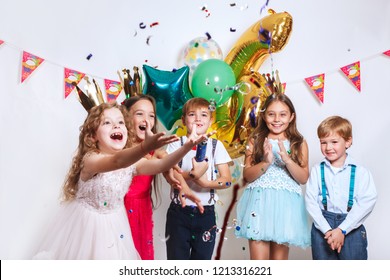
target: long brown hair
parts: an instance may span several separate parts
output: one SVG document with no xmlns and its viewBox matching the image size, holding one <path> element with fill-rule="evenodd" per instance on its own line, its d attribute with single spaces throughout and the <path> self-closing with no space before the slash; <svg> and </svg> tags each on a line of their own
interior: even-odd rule
<svg viewBox="0 0 390 280">
<path fill-rule="evenodd" d="M 152 96 L 143 94 L 145 95 L 139 95 L 133 96 L 124 100 L 123 104 L 127 109 L 128 112 L 130 112 L 132 106 L 136 104 L 138 101 L 143 100 L 147 100 L 151 102 L 155 114 L 154 119 L 154 125 L 152 129 L 150 130 L 154 133 L 157 133 L 157 124 L 158 126 L 157 119 L 156 104 L 155 100 Z M 154 175 L 153 181 L 152 183 L 153 189 L 152 187 L 153 192 L 151 192 L 151 198 L 153 209 L 156 209 L 161 203 L 161 194 L 159 186 L 158 176 Z M 136 133 L 132 130 L 134 137 L 134 142 L 136 142 L 137 137 Z M 131 123 L 131 117 L 129 113 L 128 116 L 128 123 Z M 154 200 L 153 197 L 153 193 L 154 195 Z"/>
<path fill-rule="evenodd" d="M 86 154 L 91 153 L 98 153 L 100 152 L 94 139 L 96 134 L 96 132 L 101 123 L 103 114 L 105 110 L 113 108 L 118 108 L 126 118 L 127 113 L 126 109 L 122 106 L 115 103 L 103 103 L 90 109 L 88 115 L 83 124 L 80 128 L 79 143 L 76 154 L 73 158 L 72 163 L 65 180 L 63 187 L 63 199 L 65 201 L 74 199 L 78 190 L 78 183 L 80 176 L 81 171 L 83 167 L 83 160 Z M 128 132 L 128 140 L 124 148 L 131 147 L 133 138 L 130 133 L 129 127 L 126 121 L 126 125 Z"/>
<path fill-rule="evenodd" d="M 295 162 L 302 166 L 303 163 L 301 149 L 304 138 L 303 137 L 298 130 L 296 124 L 297 117 L 295 109 L 290 99 L 284 94 L 280 94 L 276 95 L 272 94 L 265 101 L 261 111 L 257 127 L 254 130 L 251 135 L 251 137 L 254 141 L 254 147 L 252 155 L 252 163 L 256 164 L 262 161 L 264 152 L 263 147 L 264 142 L 270 131 L 269 130 L 264 120 L 267 109 L 271 104 L 278 101 L 284 103 L 289 109 L 291 114 L 294 114 L 294 118 L 292 120 L 289 124 L 285 132 L 287 138 L 290 142 L 291 159 Z"/>
</svg>

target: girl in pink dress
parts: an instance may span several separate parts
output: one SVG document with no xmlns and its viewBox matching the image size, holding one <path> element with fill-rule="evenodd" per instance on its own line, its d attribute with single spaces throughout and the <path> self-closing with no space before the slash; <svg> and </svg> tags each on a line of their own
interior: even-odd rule
<svg viewBox="0 0 390 280">
<path fill-rule="evenodd" d="M 138 175 L 133 177 L 130 187 L 124 198 L 124 202 L 135 247 L 140 255 L 142 260 L 154 260 L 153 230 L 153 209 L 159 198 L 159 192 L 156 184 L 155 175 Z M 132 135 L 134 135 L 133 143 L 141 144 L 145 139 L 145 126 L 147 121 L 150 125 L 152 133 L 157 133 L 157 120 L 155 100 L 151 95 L 138 95 L 126 99 L 123 103 L 128 110 L 129 123 L 132 129 Z M 171 186 L 180 189 L 181 199 L 183 207 L 185 206 L 185 197 L 199 205 L 200 201 L 188 186 L 180 173 L 181 171 L 179 167 L 174 167 L 168 172 L 164 173 L 165 178 Z M 149 159 L 158 158 L 162 158 L 167 154 L 165 150 L 160 149 L 149 153 L 144 158 Z M 155 202 L 152 198 L 152 188 L 155 195 Z M 213 131 L 206 136 L 213 135 Z"/>
<path fill-rule="evenodd" d="M 143 260 L 154 260 L 153 232 L 153 201 L 151 196 L 152 192 L 152 182 L 156 198 L 158 198 L 158 191 L 156 186 L 156 182 L 153 175 L 141 175 L 133 177 L 129 190 L 125 196 L 124 201 L 135 247 Z M 150 123 L 152 132 L 156 133 L 156 124 L 157 122 L 154 97 L 147 95 L 141 95 L 139 96 L 134 96 L 125 100 L 124 104 L 127 108 L 129 112 L 129 122 L 133 130 L 133 135 L 137 136 L 134 142 L 139 144 L 143 142 L 145 138 L 145 127 L 146 119 Z M 157 151 L 156 153 L 152 152 L 144 157 L 148 159 L 161 156 L 161 151 Z"/>
</svg>

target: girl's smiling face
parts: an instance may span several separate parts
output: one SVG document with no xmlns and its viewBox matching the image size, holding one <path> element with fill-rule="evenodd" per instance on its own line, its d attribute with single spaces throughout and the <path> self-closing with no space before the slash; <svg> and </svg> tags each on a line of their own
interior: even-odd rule
<svg viewBox="0 0 390 280">
<path fill-rule="evenodd" d="M 281 140 L 285 138 L 285 132 L 293 118 L 294 118 L 294 114 L 291 113 L 289 107 L 285 104 L 279 101 L 275 101 L 270 104 L 264 113 L 263 118 L 269 130 L 269 134 L 268 137 L 275 139 L 282 138 Z"/>
<path fill-rule="evenodd" d="M 110 154 L 122 149 L 125 147 L 127 140 L 127 130 L 122 112 L 117 108 L 109 108 L 111 109 L 106 109 L 103 113 L 100 124 L 96 132 L 95 139 L 97 143 L 97 146 L 101 152 Z"/>
<path fill-rule="evenodd" d="M 132 128 L 133 128 L 139 142 L 143 141 L 145 139 L 145 135 L 146 121 L 148 121 L 152 130 L 153 126 L 154 128 L 156 116 L 153 105 L 149 100 L 145 99 L 141 99 L 131 106 L 129 113 Z"/>
</svg>

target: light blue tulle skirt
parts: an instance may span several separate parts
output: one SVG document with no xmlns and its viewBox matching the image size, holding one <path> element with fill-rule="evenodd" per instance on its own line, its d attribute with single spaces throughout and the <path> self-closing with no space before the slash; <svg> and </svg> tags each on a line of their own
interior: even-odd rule
<svg viewBox="0 0 390 280">
<path fill-rule="evenodd" d="M 305 207 L 303 196 L 297 193 L 282 189 L 264 188 L 259 187 L 251 188 L 250 187 L 245 189 L 243 194 L 240 199 L 237 206 L 237 224 L 235 232 L 236 236 L 252 240 L 272 241 L 281 244 L 290 245 L 305 248 L 310 246 L 310 230 L 308 220 L 308 216 Z"/>
</svg>

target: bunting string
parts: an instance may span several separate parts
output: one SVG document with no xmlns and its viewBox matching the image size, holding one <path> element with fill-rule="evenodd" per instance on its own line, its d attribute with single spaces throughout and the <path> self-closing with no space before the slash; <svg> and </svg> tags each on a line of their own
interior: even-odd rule
<svg viewBox="0 0 390 280">
<path fill-rule="evenodd" d="M 288 85 L 295 84 L 299 82 L 305 81 L 315 95 L 321 103 L 324 103 L 325 89 L 325 76 L 341 71 L 349 80 L 354 86 L 358 92 L 361 92 L 361 63 L 378 57 L 381 55 L 390 56 L 390 50 L 386 50 L 386 51 L 369 56 L 360 60 L 333 70 L 326 71 L 322 73 L 308 77 L 291 81 L 286 81 L 283 85 Z M 0 50 L 5 46 L 12 48 L 18 51 L 22 52 L 21 79 L 21 83 L 25 82 L 28 77 L 44 62 L 49 63 L 64 69 L 64 95 L 66 99 L 74 90 L 78 84 L 84 77 L 87 78 L 85 73 L 70 69 L 53 61 L 49 61 L 37 55 L 28 52 L 8 42 L 6 42 L 0 39 Z M 94 75 L 87 74 L 95 79 L 100 79 L 104 81 L 105 92 L 107 101 L 116 100 L 122 91 L 123 89 L 123 81 L 116 81 Z"/>
</svg>

